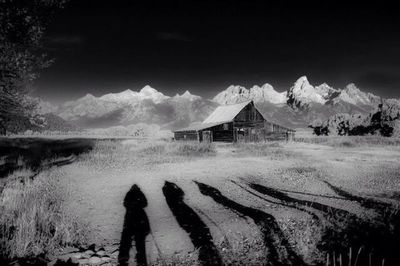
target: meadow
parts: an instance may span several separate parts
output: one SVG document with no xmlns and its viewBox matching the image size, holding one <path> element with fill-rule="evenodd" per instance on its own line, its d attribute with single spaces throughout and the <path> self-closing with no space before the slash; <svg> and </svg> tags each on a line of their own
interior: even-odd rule
<svg viewBox="0 0 400 266">
<path fill-rule="evenodd" d="M 233 265 L 383 265 L 396 265 L 398 248 L 396 242 L 400 239 L 399 218 L 400 183 L 399 178 L 400 141 L 386 138 L 371 138 L 348 137 L 342 138 L 317 138 L 299 139 L 295 142 L 219 144 L 141 140 L 96 140 L 91 149 L 82 153 L 70 164 L 45 168 L 38 173 L 28 169 L 18 169 L 3 180 L 0 198 L 0 244 L 2 259 L 7 262 L 41 257 L 43 261 L 66 259 L 65 253 L 76 254 L 94 244 L 105 251 L 108 263 L 115 264 L 121 259 L 122 240 L 126 232 L 124 225 L 128 218 L 127 196 L 133 185 L 137 185 L 149 203 L 144 208 L 150 230 L 145 240 L 147 262 L 154 265 L 190 265 L 207 262 L 206 254 L 214 254 L 213 261 Z M 84 265 L 91 258 L 81 257 L 73 261 Z M 132 251 L 127 262 L 134 263 L 137 252 Z M 210 241 L 201 244 L 196 236 Z"/>
</svg>

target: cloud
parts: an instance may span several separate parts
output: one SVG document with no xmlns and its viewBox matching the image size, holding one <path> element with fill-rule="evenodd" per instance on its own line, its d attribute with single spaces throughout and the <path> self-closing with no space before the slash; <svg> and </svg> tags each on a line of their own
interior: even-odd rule
<svg viewBox="0 0 400 266">
<path fill-rule="evenodd" d="M 156 35 L 157 39 L 164 41 L 177 41 L 188 42 L 192 40 L 187 36 L 179 32 L 158 32 Z"/>
</svg>

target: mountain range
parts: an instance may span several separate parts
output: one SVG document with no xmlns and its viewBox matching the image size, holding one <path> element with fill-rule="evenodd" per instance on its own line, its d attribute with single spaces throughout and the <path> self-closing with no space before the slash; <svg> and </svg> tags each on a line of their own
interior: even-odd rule
<svg viewBox="0 0 400 266">
<path fill-rule="evenodd" d="M 46 102 L 41 101 L 39 105 L 41 113 L 51 112 L 68 122 L 83 128 L 95 128 L 142 123 L 157 124 L 166 129 L 175 129 L 187 126 L 194 122 L 202 121 L 219 105 L 234 104 L 251 98 L 267 119 L 282 125 L 295 128 L 307 127 L 312 121 L 317 119 L 324 120 L 337 113 L 355 113 L 366 114 L 376 109 L 381 102 L 386 100 L 374 94 L 362 91 L 354 84 L 350 84 L 341 89 L 334 88 L 325 83 L 317 86 L 311 85 L 306 76 L 301 76 L 287 91 L 278 92 L 268 83 L 261 86 L 256 85 L 248 89 L 242 86 L 232 85 L 220 92 L 213 99 L 208 99 L 192 94 L 188 91 L 180 95 L 168 96 L 147 85 L 139 91 L 127 90 L 117 93 L 111 93 L 98 97 L 89 94 L 74 101 L 70 101 L 58 106 L 53 106 Z M 400 100 L 390 99 L 394 101 L 400 104 Z"/>
</svg>

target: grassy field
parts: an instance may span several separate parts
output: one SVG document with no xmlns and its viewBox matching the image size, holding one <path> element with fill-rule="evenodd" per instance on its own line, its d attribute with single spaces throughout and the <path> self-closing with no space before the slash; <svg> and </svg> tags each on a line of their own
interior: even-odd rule
<svg viewBox="0 0 400 266">
<path fill-rule="evenodd" d="M 398 140 L 373 137 L 348 137 L 342 138 L 309 138 L 287 143 L 277 142 L 254 144 L 207 144 L 128 140 L 105 140 L 96 142 L 91 151 L 81 154 L 73 164 L 44 170 L 32 180 L 22 177 L 31 175 L 28 170 L 18 171 L 9 176 L 0 197 L 0 244 L 2 256 L 7 259 L 41 255 L 50 257 L 61 252 L 66 246 L 87 246 L 93 243 L 99 246 L 121 248 L 128 209 L 123 204 L 132 185 L 138 185 L 148 203 L 145 209 L 151 233 L 145 237 L 146 256 L 150 264 L 159 265 L 173 264 L 190 265 L 205 261 L 205 254 L 215 254 L 215 260 L 234 265 L 317 265 L 382 265 L 382 260 L 388 265 L 396 265 L 398 257 L 400 185 L 400 146 Z M 197 235 L 201 238 L 210 238 L 209 242 L 198 245 Z M 132 254 L 128 261 L 136 261 Z"/>
</svg>

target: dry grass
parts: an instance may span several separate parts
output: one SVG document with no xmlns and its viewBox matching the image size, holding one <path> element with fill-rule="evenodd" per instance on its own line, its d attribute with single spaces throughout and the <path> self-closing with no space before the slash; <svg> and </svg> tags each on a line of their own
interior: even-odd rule
<svg viewBox="0 0 400 266">
<path fill-rule="evenodd" d="M 114 169 L 120 169 L 125 168 L 129 165 L 139 167 L 145 165 L 154 165 L 164 163 L 171 163 L 209 156 L 213 156 L 216 155 L 216 149 L 214 145 L 209 143 L 185 142 L 178 142 L 156 141 L 152 142 L 146 141 L 141 142 L 137 141 L 126 141 L 110 140 L 102 141 L 100 140 L 96 142 L 92 151 L 80 156 L 78 163 L 80 163 L 96 169 L 105 169 L 109 168 Z"/>
<path fill-rule="evenodd" d="M 282 142 L 269 142 L 265 143 L 237 143 L 233 145 L 236 150 L 236 154 L 240 156 L 248 156 L 267 157 L 273 160 L 279 160 L 286 159 L 294 157 L 293 153 L 287 151 L 283 149 L 283 145 Z"/>
<path fill-rule="evenodd" d="M 328 145 L 334 147 L 348 147 L 371 146 L 400 146 L 400 138 L 391 138 L 379 136 L 339 136 L 335 137 L 331 136 L 318 136 L 313 137 L 296 138 L 295 142 L 300 142 L 314 144 L 319 144 Z"/>
<path fill-rule="evenodd" d="M 10 181 L 5 186 L 0 198 L 0 256 L 7 259 L 26 257 L 32 257 L 53 252 L 62 246 L 77 245 L 83 243 L 86 239 L 84 230 L 85 226 L 77 218 L 70 215 L 63 207 L 63 202 L 66 196 L 65 191 L 60 184 L 60 180 L 62 176 L 60 169 L 53 169 L 53 170 L 41 173 L 35 180 L 28 180 L 23 183 L 16 178 L 10 177 Z"/>
</svg>

